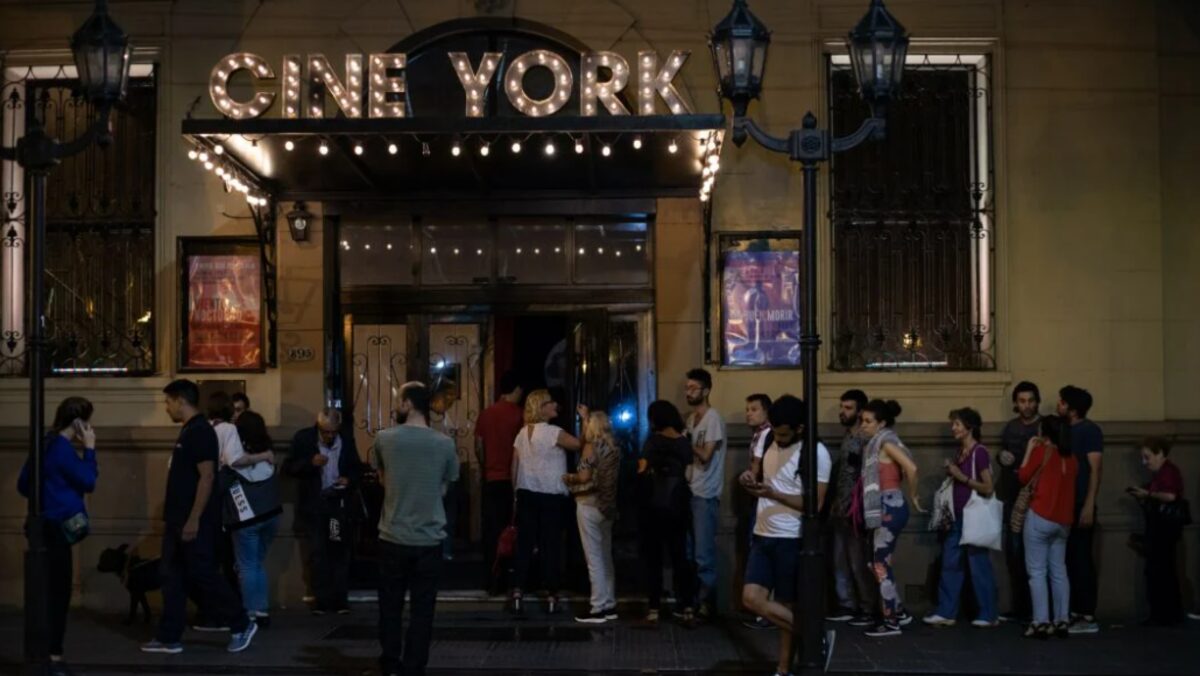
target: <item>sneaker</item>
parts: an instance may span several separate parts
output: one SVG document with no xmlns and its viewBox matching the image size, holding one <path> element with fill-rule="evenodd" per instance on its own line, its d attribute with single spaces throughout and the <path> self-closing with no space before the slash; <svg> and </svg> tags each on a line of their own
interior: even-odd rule
<svg viewBox="0 0 1200 676">
<path fill-rule="evenodd" d="M 1021 616 L 1015 613 L 1001 613 L 998 618 L 1000 622 L 1009 623 L 1027 624 L 1030 623 L 1032 618 L 1027 616 Z"/>
<path fill-rule="evenodd" d="M 837 635 L 835 630 L 826 630 L 823 638 L 824 666 L 823 673 L 828 673 L 830 664 L 832 660 Z"/>
<path fill-rule="evenodd" d="M 926 625 L 941 627 L 950 627 L 956 625 L 956 620 L 946 618 L 936 614 L 924 616 L 923 621 Z"/>
<path fill-rule="evenodd" d="M 302 602 L 306 604 L 310 604 L 316 602 L 316 596 L 309 594 L 307 594 L 302 597 Z"/>
<path fill-rule="evenodd" d="M 897 612 L 895 619 L 896 623 L 902 627 L 907 626 L 913 622 L 915 618 L 906 609 L 902 609 Z"/>
<path fill-rule="evenodd" d="M 852 619 L 855 615 L 853 610 L 846 608 L 839 608 L 833 613 L 825 617 L 825 621 L 836 622 L 846 622 Z"/>
<path fill-rule="evenodd" d="M 864 632 L 865 636 L 874 638 L 879 637 L 899 636 L 902 632 L 900 626 L 893 622 L 888 622 L 884 621 L 877 624 L 875 627 Z"/>
<path fill-rule="evenodd" d="M 613 605 L 601 611 L 603 614 L 606 620 L 618 620 L 618 613 L 617 606 Z"/>
<path fill-rule="evenodd" d="M 256 622 L 250 622 L 242 632 L 232 634 L 229 642 L 227 646 L 227 652 L 234 653 L 240 652 L 249 647 L 253 638 L 257 632 L 258 628 Z"/>
<path fill-rule="evenodd" d="M 1049 624 L 1029 623 L 1021 636 L 1025 638 L 1044 640 L 1050 638 L 1051 628 Z"/>
<path fill-rule="evenodd" d="M 707 622 L 715 617 L 715 612 L 711 604 L 707 602 L 700 603 L 696 612 L 696 617 Z"/>
<path fill-rule="evenodd" d="M 754 619 L 742 621 L 743 626 L 752 629 L 764 630 L 767 629 L 773 629 L 777 627 L 768 620 L 760 616 L 756 616 Z"/>
<path fill-rule="evenodd" d="M 1094 634 L 1099 632 L 1100 627 L 1093 619 L 1089 619 L 1084 615 L 1070 625 L 1068 629 L 1068 633 L 1073 635 L 1080 634 Z"/>
<path fill-rule="evenodd" d="M 999 620 L 991 621 L 981 619 L 977 619 L 971 622 L 971 626 L 978 628 L 993 628 L 999 626 L 1000 623 Z"/>
<path fill-rule="evenodd" d="M 226 624 L 222 624 L 215 622 L 203 621 L 199 621 L 191 626 L 193 630 L 199 632 L 213 633 L 222 632 L 230 632 L 230 627 Z"/>
<path fill-rule="evenodd" d="M 351 612 L 350 608 L 346 606 L 336 608 L 336 614 L 341 615 L 349 615 Z"/>
<path fill-rule="evenodd" d="M 576 622 L 588 624 L 602 624 L 608 621 L 605 611 L 596 611 L 577 616 L 574 618 Z"/>
<path fill-rule="evenodd" d="M 659 621 L 659 610 L 655 609 L 650 609 L 645 616 L 644 619 L 645 622 L 651 624 L 657 624 Z"/>
<path fill-rule="evenodd" d="M 1053 635 L 1058 638 L 1065 639 L 1069 637 L 1069 623 L 1065 621 L 1057 622 L 1053 627 Z"/>
<path fill-rule="evenodd" d="M 875 624 L 875 620 L 873 616 L 863 613 L 857 613 L 848 621 L 848 625 L 854 627 L 870 627 Z M 911 616 L 908 616 L 909 622 L 911 622 Z"/>
<path fill-rule="evenodd" d="M 140 651 L 148 653 L 179 654 L 183 652 L 183 645 L 179 642 L 165 643 L 157 640 L 153 640 L 140 646 Z"/>
<path fill-rule="evenodd" d="M 1192 620 L 1200 620 L 1200 612 L 1189 612 L 1188 614 L 1187 612 L 1187 617 Z"/>
</svg>

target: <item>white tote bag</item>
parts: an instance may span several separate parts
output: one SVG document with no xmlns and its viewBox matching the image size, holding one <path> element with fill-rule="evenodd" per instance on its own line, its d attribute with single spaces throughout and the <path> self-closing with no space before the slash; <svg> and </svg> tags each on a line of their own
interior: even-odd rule
<svg viewBox="0 0 1200 676">
<path fill-rule="evenodd" d="M 1000 550 L 1003 530 L 1003 503 L 993 495 L 986 498 L 973 490 L 971 496 L 963 509 L 961 545 L 969 545 L 996 550 Z M 972 456 L 972 479 L 977 480 L 974 460 Z"/>
</svg>

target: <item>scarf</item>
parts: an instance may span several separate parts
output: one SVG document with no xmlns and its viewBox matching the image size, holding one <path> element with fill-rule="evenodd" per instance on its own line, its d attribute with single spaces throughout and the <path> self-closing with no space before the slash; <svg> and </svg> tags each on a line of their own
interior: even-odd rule
<svg viewBox="0 0 1200 676">
<path fill-rule="evenodd" d="M 876 529 L 882 525 L 882 502 L 879 478 L 879 457 L 885 443 L 891 443 L 902 450 L 911 460 L 912 454 L 903 443 L 895 432 L 889 428 L 885 428 L 871 438 L 866 447 L 863 457 L 862 481 L 863 485 L 863 502 L 864 526 L 868 529 Z"/>
</svg>

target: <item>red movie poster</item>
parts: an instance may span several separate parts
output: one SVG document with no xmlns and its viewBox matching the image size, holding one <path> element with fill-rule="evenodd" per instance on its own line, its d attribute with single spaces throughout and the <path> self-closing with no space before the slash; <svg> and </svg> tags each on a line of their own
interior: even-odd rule
<svg viewBox="0 0 1200 676">
<path fill-rule="evenodd" d="M 261 367 L 262 354 L 261 339 L 261 274 L 259 257 L 255 255 L 193 255 L 188 258 L 187 367 L 201 369 L 256 369 Z"/>
</svg>

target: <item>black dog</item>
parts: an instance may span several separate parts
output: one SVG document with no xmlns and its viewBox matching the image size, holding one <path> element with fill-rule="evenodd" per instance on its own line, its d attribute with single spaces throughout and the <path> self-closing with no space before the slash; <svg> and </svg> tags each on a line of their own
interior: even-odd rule
<svg viewBox="0 0 1200 676">
<path fill-rule="evenodd" d="M 97 567 L 97 571 L 113 573 L 119 577 L 130 596 L 129 614 L 124 621 L 125 626 L 132 624 L 139 604 L 142 608 L 144 623 L 150 623 L 151 613 L 146 593 L 161 589 L 160 558 L 143 559 L 135 554 L 128 554 L 128 544 L 123 544 L 116 548 L 107 548 L 101 552 Z"/>
</svg>

